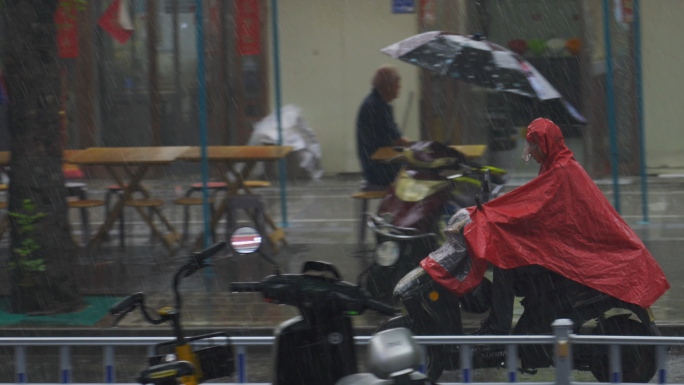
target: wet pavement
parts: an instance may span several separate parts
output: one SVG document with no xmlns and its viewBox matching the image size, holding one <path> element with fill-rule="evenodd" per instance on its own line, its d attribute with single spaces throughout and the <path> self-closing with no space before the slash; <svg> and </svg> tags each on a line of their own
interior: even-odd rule
<svg viewBox="0 0 684 385">
<path fill-rule="evenodd" d="M 319 260 L 334 263 L 346 280 L 354 282 L 358 274 L 368 265 L 370 254 L 361 253 L 356 241 L 358 225 L 359 202 L 349 196 L 359 188 L 359 175 L 325 177 L 318 181 L 290 181 L 287 185 L 287 222 L 284 227 L 289 245 L 273 256 L 284 272 L 298 272 L 305 260 Z M 184 296 L 183 320 L 185 327 L 201 329 L 228 329 L 241 334 L 270 334 L 274 326 L 296 314 L 296 309 L 264 303 L 257 294 L 233 294 L 227 288 L 231 281 L 256 281 L 273 272 L 272 267 L 257 255 L 235 256 L 222 252 L 214 261 L 214 268 L 185 280 L 182 285 Z M 78 261 L 90 273 L 82 275 L 83 294 L 121 296 L 140 291 L 145 292 L 147 305 L 152 309 L 173 304 L 169 284 L 174 272 L 192 250 L 186 247 L 172 255 L 158 242 L 151 242 L 148 229 L 134 210 L 126 209 L 126 249 L 120 250 L 118 243 L 117 225 L 111 233 L 110 241 L 100 246 L 92 259 Z M 638 179 L 622 179 L 620 185 L 622 215 L 645 242 L 666 273 L 672 287 L 652 308 L 660 325 L 670 327 L 668 334 L 681 334 L 679 325 L 684 325 L 684 284 L 679 279 L 684 271 L 679 252 L 684 249 L 684 178 L 654 178 L 649 178 L 649 222 L 643 222 L 641 186 Z M 144 183 L 156 197 L 166 201 L 163 211 L 179 231 L 182 227 L 182 208 L 173 204 L 174 199 L 181 196 L 189 184 L 200 180 L 199 176 L 181 172 L 169 172 L 163 178 L 149 179 Z M 95 325 L 80 332 L 100 334 L 142 333 L 146 335 L 167 333 L 166 327 L 149 327 L 138 314 L 131 314 L 115 329 L 110 329 L 111 317 L 105 316 Z M 282 223 L 279 186 L 276 181 L 271 181 L 273 186 L 256 190 L 262 197 L 268 211 L 277 222 Z M 368 313 L 354 318 L 355 326 L 367 332 L 371 331 L 386 318 L 373 313 Z M 89 198 L 103 199 L 109 180 L 87 180 Z M 192 207 L 190 231 L 194 238 L 202 232 L 201 211 L 199 207 Z M 34 330 L 37 334 L 66 332 L 75 328 L 66 325 L 51 325 L 42 329 L 23 326 L 22 331 Z M 89 209 L 93 231 L 102 224 L 102 208 Z M 613 199 L 612 183 L 608 180 L 597 180 L 598 185 L 609 199 Z M 81 240 L 77 210 L 71 210 L 74 238 Z M 7 237 L 0 241 L 0 257 L 7 262 Z M 523 183 L 530 178 L 521 177 L 510 180 L 507 190 Z M 465 325 L 471 329 L 478 325 L 478 319 L 468 317 Z M 218 228 L 218 239 L 225 239 L 223 222 Z M 365 249 L 372 249 L 372 238 L 367 234 Z M 372 201 L 371 210 L 375 209 L 378 201 Z"/>
</svg>

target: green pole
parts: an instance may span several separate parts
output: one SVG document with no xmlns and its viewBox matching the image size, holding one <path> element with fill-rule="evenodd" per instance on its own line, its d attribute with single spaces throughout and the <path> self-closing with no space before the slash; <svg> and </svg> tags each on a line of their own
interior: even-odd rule
<svg viewBox="0 0 684 385">
<path fill-rule="evenodd" d="M 610 147 L 610 154 L 612 174 L 614 198 L 614 208 L 620 214 L 620 208 L 619 173 L 619 165 L 617 143 L 617 132 L 615 110 L 613 69 L 612 54 L 612 43 L 610 29 L 610 0 L 603 0 L 603 22 L 606 58 L 606 89 L 607 107 L 609 131 Z"/>
<path fill-rule="evenodd" d="M 278 146 L 282 145 L 283 141 L 282 136 L 281 98 L 281 89 L 279 53 L 278 13 L 277 0 L 272 0 L 272 27 L 274 74 L 275 90 L 275 105 L 278 133 Z M 287 219 L 286 172 L 286 159 L 281 159 L 278 163 L 280 191 L 280 198 L 282 218 L 282 227 L 288 227 Z"/>
</svg>

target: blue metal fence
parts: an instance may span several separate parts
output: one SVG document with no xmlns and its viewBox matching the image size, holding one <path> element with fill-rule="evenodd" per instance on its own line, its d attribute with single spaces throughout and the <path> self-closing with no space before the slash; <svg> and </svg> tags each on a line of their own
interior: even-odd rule
<svg viewBox="0 0 684 385">
<path fill-rule="evenodd" d="M 507 345 L 506 376 L 508 383 L 527 384 L 517 382 L 518 361 L 517 356 L 518 345 L 541 344 L 553 345 L 555 354 L 555 381 L 528 383 L 538 385 L 554 384 L 563 385 L 578 384 L 572 381 L 572 346 L 582 344 L 610 345 L 610 378 L 612 383 L 620 383 L 620 345 L 648 345 L 656 347 L 657 383 L 662 384 L 667 383 L 666 359 L 668 346 L 684 346 L 684 337 L 607 336 L 572 335 L 572 323 L 568 320 L 558 320 L 554 322 L 554 335 L 498 336 L 420 336 L 415 339 L 422 345 L 434 345 L 455 344 L 460 346 L 460 359 L 461 383 L 472 383 L 472 346 L 487 344 Z M 29 383 L 31 374 L 27 372 L 27 347 L 59 346 L 60 376 L 59 383 L 70 383 L 72 379 L 71 354 L 71 346 L 98 346 L 103 348 L 103 383 L 116 383 L 115 372 L 115 347 L 147 346 L 149 351 L 157 343 L 169 341 L 168 337 L 21 337 L 0 338 L 0 346 L 14 347 L 16 383 Z M 226 380 L 236 383 L 247 383 L 247 346 L 271 346 L 274 342 L 274 337 L 230 337 L 229 341 L 235 347 L 236 359 L 236 373 L 234 377 Z M 197 341 L 197 345 L 208 345 L 225 342 L 225 337 L 217 337 L 212 340 Z M 358 336 L 354 338 L 357 345 L 367 345 L 371 336 Z M 476 384 L 492 384 L 483 381 Z M 594 383 L 580 382 L 585 385 Z"/>
</svg>

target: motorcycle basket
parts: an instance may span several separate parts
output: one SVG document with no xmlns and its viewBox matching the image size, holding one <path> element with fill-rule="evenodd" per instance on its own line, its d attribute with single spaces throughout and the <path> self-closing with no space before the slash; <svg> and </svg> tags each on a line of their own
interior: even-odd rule
<svg viewBox="0 0 684 385">
<path fill-rule="evenodd" d="M 218 332 L 186 338 L 187 343 L 202 340 L 208 340 L 213 344 L 209 346 L 193 346 L 193 351 L 201 368 L 203 381 L 230 376 L 234 374 L 235 370 L 235 358 L 232 346 L 227 338 L 229 336 L 224 332 Z M 176 345 L 176 341 L 168 341 L 154 346 L 154 354 L 148 358 L 149 364 L 151 366 L 157 365 L 163 362 L 164 358 L 167 354 L 175 354 L 174 348 Z M 214 337 L 226 337 L 225 343 L 215 342 L 210 339 Z"/>
</svg>

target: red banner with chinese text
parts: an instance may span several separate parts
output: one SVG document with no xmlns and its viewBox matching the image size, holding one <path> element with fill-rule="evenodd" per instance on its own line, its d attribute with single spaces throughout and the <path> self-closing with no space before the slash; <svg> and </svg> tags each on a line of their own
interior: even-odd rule
<svg viewBox="0 0 684 385">
<path fill-rule="evenodd" d="M 57 38 L 58 54 L 60 58 L 74 58 L 78 56 L 79 48 L 77 21 L 77 12 L 75 4 L 67 7 L 64 0 L 60 0 L 59 5 L 54 15 L 54 19 L 57 30 Z"/>
<path fill-rule="evenodd" d="M 238 52 L 241 56 L 252 55 L 257 55 L 261 53 L 260 37 L 261 33 L 260 28 L 260 9 L 259 0 L 235 0 L 236 29 L 237 47 Z"/>
</svg>

